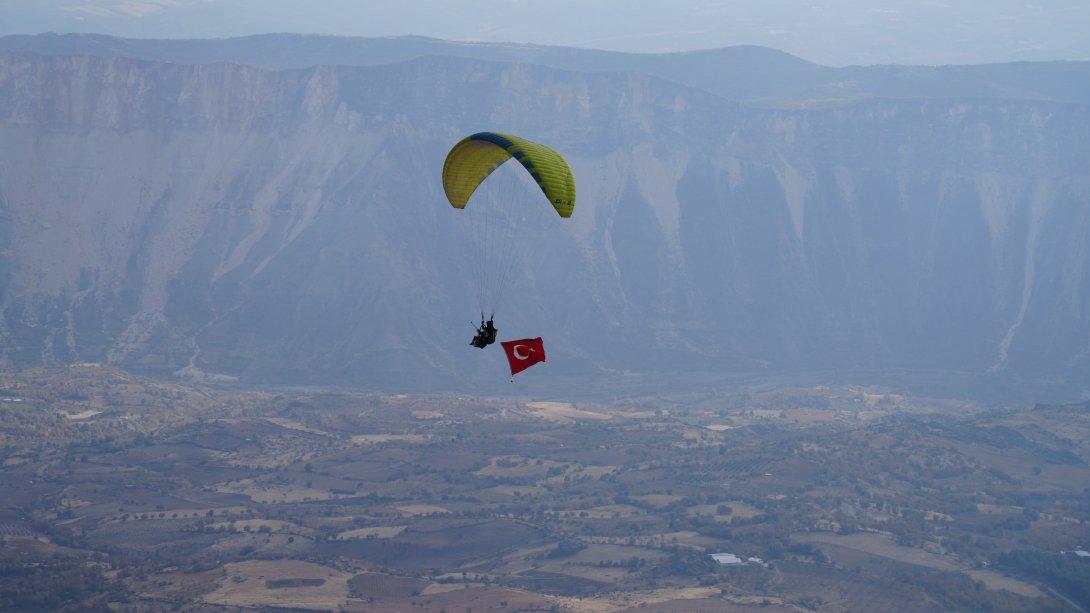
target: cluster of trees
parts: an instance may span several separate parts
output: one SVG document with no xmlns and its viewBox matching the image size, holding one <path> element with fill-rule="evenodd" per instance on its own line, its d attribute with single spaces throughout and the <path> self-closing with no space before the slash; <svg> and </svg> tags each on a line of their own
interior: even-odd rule
<svg viewBox="0 0 1090 613">
<path fill-rule="evenodd" d="M 587 544 L 577 539 L 571 538 L 565 538 L 558 543 L 557 547 L 547 553 L 545 557 L 551 559 L 567 557 L 574 555 L 587 548 Z"/>
<path fill-rule="evenodd" d="M 100 601 L 125 599 L 127 592 L 117 583 L 105 577 L 98 567 L 85 565 L 83 560 L 51 559 L 34 562 L 5 558 L 0 561 L 0 610 L 22 610 L 33 611 L 56 610 L 66 606 L 75 606 L 92 597 Z"/>
<path fill-rule="evenodd" d="M 996 561 L 997 566 L 1007 569 L 1017 574 L 1034 578 L 1058 590 L 1065 595 L 1085 607 L 1090 607 L 1090 560 L 1062 554 L 1052 554 L 1028 550 L 1017 550 L 1000 555 Z"/>
</svg>

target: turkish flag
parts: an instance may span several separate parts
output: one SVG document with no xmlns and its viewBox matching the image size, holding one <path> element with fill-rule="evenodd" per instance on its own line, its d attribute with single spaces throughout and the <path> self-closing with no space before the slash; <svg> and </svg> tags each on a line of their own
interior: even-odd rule
<svg viewBox="0 0 1090 613">
<path fill-rule="evenodd" d="M 542 339 L 538 337 L 533 339 L 524 339 L 501 342 L 509 363 L 512 377 L 516 374 L 540 362 L 545 362 L 546 358 Z"/>
</svg>

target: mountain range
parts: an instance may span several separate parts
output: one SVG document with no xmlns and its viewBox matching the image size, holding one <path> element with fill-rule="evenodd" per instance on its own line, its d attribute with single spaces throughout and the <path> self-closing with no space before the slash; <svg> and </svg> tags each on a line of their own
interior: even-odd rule
<svg viewBox="0 0 1090 613">
<path fill-rule="evenodd" d="M 104 361 L 134 370 L 247 382 L 442 389 L 485 389 L 503 376 L 500 356 L 466 347 L 476 309 L 464 253 L 478 239 L 444 200 L 438 176 L 446 150 L 462 136 L 485 128 L 514 133 L 555 147 L 570 161 L 578 181 L 578 202 L 571 223 L 545 223 L 524 235 L 500 335 L 545 336 L 549 366 L 526 374 L 524 388 L 555 391 L 559 380 L 593 387 L 652 381 L 651 389 L 678 390 L 736 377 L 795 379 L 821 372 L 878 381 L 890 377 L 962 377 L 978 386 L 1037 389 L 1042 397 L 1083 396 L 1090 384 L 1090 62 L 1054 62 L 920 68 L 897 66 L 829 68 L 757 46 L 655 56 L 520 45 L 452 43 L 424 38 L 360 39 L 279 35 L 200 41 L 126 40 L 92 35 L 0 37 L 0 284 L 0 363 L 11 366 Z M 527 179 L 506 165 L 481 189 L 480 198 L 548 208 Z"/>
</svg>

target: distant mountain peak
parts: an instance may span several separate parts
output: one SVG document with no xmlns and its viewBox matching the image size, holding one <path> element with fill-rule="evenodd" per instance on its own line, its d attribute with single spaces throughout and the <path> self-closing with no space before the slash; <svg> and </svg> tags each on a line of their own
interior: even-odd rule
<svg viewBox="0 0 1090 613">
<path fill-rule="evenodd" d="M 317 66 L 367 66 L 396 63 L 419 57 L 452 56 L 500 62 L 532 63 L 578 72 L 643 73 L 750 105 L 793 108 L 842 104 L 868 98 L 994 98 L 1031 99 L 1090 104 L 1090 62 L 1057 62 L 938 67 L 879 66 L 835 68 L 821 66 L 782 51 L 755 45 L 742 45 L 703 50 L 665 53 L 629 53 L 518 43 L 451 41 L 415 35 L 370 38 L 284 33 L 264 34 L 234 38 L 198 40 L 166 40 L 130 39 L 94 34 L 52 34 L 0 37 L 0 49 L 52 55 L 84 54 L 129 57 L 188 64 L 229 61 L 278 69 Z"/>
</svg>

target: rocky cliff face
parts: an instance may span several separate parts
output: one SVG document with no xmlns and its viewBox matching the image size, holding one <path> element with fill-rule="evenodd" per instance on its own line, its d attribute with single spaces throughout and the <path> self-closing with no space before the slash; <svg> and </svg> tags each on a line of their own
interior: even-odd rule
<svg viewBox="0 0 1090 613">
<path fill-rule="evenodd" d="M 7 365 L 102 360 L 135 369 L 272 382 L 454 386 L 499 374 L 498 356 L 465 348 L 476 307 L 464 253 L 474 237 L 444 201 L 438 175 L 446 149 L 462 135 L 487 128 L 508 131 L 554 145 L 570 159 L 579 182 L 579 203 L 571 223 L 544 224 L 528 234 L 501 324 L 502 336 L 545 335 L 553 373 L 795 373 L 827 369 L 987 373 L 1066 382 L 1090 381 L 1090 112 L 1086 106 L 1011 100 L 869 100 L 821 110 L 783 111 L 743 107 L 699 90 L 633 73 L 580 73 L 530 65 L 435 57 L 382 66 L 272 70 L 227 63 L 180 65 L 128 59 L 0 53 L 0 349 Z M 494 199 L 523 189 L 527 206 L 545 205 L 514 169 L 502 169 L 480 197 Z"/>
</svg>

